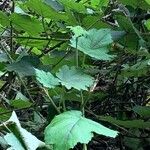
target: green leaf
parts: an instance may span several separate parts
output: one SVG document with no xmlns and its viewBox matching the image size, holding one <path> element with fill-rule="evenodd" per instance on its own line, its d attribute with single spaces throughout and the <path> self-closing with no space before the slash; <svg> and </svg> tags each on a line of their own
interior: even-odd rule
<svg viewBox="0 0 150 150">
<path fill-rule="evenodd" d="M 56 1 L 52 0 L 45 0 L 45 2 L 46 4 L 51 6 L 51 7 L 57 11 L 63 11 L 64 9 L 64 8 L 59 2 L 55 0 Z"/>
<path fill-rule="evenodd" d="M 0 90 L 1 88 L 6 82 L 7 81 L 0 80 Z"/>
<path fill-rule="evenodd" d="M 11 147 L 11 149 L 20 150 L 36 150 L 37 148 L 46 145 L 41 141 L 39 140 L 33 135 L 23 128 L 21 126 L 15 112 L 13 112 L 12 115 L 9 120 L 4 123 L 0 125 L 0 129 L 6 129 L 6 125 L 8 130 L 9 129 L 10 132 L 11 130 L 11 133 L 9 133 L 5 136 L 4 137 L 6 141 Z"/>
<path fill-rule="evenodd" d="M 28 76 L 35 75 L 35 69 L 39 64 L 40 62 L 38 58 L 33 56 L 25 56 L 21 58 L 21 60 L 8 65 L 7 64 L 7 68 L 5 68 L 9 71 L 14 71 L 20 75 L 21 76 Z"/>
<path fill-rule="evenodd" d="M 118 132 L 105 127 L 104 126 L 89 119 L 82 117 L 82 113 L 79 111 L 69 111 L 64 113 L 63 113 L 55 117 L 50 124 L 46 127 L 45 132 L 45 140 L 47 144 L 53 144 L 54 150 L 69 150 L 69 149 L 74 147 L 78 142 L 83 143 L 88 143 L 91 139 L 93 136 L 93 132 L 99 134 L 111 137 L 113 137 L 113 138 L 117 136 Z"/>
<path fill-rule="evenodd" d="M 21 31 L 23 30 L 24 31 L 28 33 L 29 35 L 34 36 L 38 35 L 43 31 L 43 27 L 41 23 L 41 22 L 36 19 L 32 18 L 31 17 L 27 15 L 23 15 L 15 13 L 14 12 L 11 16 L 11 20 L 13 25 L 16 30 Z"/>
<path fill-rule="evenodd" d="M 55 86 L 59 85 L 59 80 L 53 76 L 50 72 L 46 72 L 42 70 L 36 69 L 35 68 L 36 77 L 38 81 L 42 84 L 44 84 L 42 85 L 48 88 L 55 88 Z"/>
<path fill-rule="evenodd" d="M 108 54 L 109 50 L 108 50 L 107 46 L 113 42 L 111 35 L 111 33 L 110 29 L 102 29 L 98 30 L 94 29 L 92 29 L 88 31 L 87 34 L 77 38 L 73 37 L 72 36 L 71 42 L 71 46 L 78 49 L 84 53 L 90 56 L 100 60 L 110 60 L 114 57 L 113 56 Z M 75 46 L 77 45 L 77 47 Z M 77 41 L 77 44 L 76 43 Z"/>
<path fill-rule="evenodd" d="M 131 66 L 125 65 L 122 71 L 121 70 L 121 75 L 122 75 L 126 77 L 130 77 L 134 76 L 135 77 L 139 77 L 143 75 L 146 75 L 149 69 L 149 64 L 148 66 L 149 60 L 143 60 L 136 63 L 136 64 Z"/>
<path fill-rule="evenodd" d="M 9 120 L 9 118 L 11 114 L 12 113 L 8 113 L 9 110 L 7 109 L 9 108 L 5 108 L 0 106 L 0 114 L 1 112 L 0 119 L 0 123 L 2 121 L 6 121 L 8 118 Z"/>
<path fill-rule="evenodd" d="M 146 1 L 150 6 L 150 0 L 145 0 Z"/>
<path fill-rule="evenodd" d="M 100 116 L 99 119 L 104 121 L 109 122 L 115 125 L 115 124 L 121 126 L 128 128 L 137 128 L 141 129 L 148 128 L 150 127 L 150 122 L 148 121 L 144 122 L 144 120 L 139 120 L 141 119 L 137 120 L 124 120 L 126 121 L 122 120 L 117 120 L 114 118 L 110 116 Z"/>
<path fill-rule="evenodd" d="M 150 7 L 148 4 L 147 6 L 146 0 L 131 0 L 133 1 L 129 0 L 117 0 L 120 2 L 125 5 L 131 6 L 136 9 L 137 8 L 141 8 L 145 10 L 149 9 Z M 149 0 L 147 0 L 147 1 L 148 1 Z"/>
<path fill-rule="evenodd" d="M 20 99 L 14 99 L 16 100 L 12 100 L 10 103 L 10 105 L 14 107 L 15 108 L 19 108 L 19 109 L 23 108 L 27 108 L 31 106 L 33 104 L 31 102 Z"/>
<path fill-rule="evenodd" d="M 150 29 L 150 19 L 149 19 L 145 21 L 145 25 L 149 31 Z"/>
<path fill-rule="evenodd" d="M 0 11 L 0 24 L 3 26 L 10 26 L 10 23 L 9 18 L 4 12 Z"/>
<path fill-rule="evenodd" d="M 105 6 L 105 7 L 108 6 L 109 2 L 109 0 L 91 0 L 91 6 L 95 8 L 101 8 Z"/>
<path fill-rule="evenodd" d="M 42 39 L 44 40 L 40 40 L 36 39 L 38 40 L 34 39 L 27 39 L 22 37 L 22 38 L 17 39 L 17 42 L 20 44 L 24 46 L 35 47 L 41 49 L 43 49 L 45 46 L 46 48 L 46 46 L 49 41 L 50 40 L 46 40 Z"/>
<path fill-rule="evenodd" d="M 76 67 L 71 67 L 69 70 L 69 67 L 65 65 L 65 66 L 62 67 L 56 75 L 59 79 L 62 85 L 63 85 L 68 89 L 74 88 L 78 90 L 87 90 L 88 87 L 92 86 L 92 85 L 94 81 L 94 79 L 90 76 L 85 74 L 81 71 L 75 68 Z"/>
<path fill-rule="evenodd" d="M 63 20 L 63 21 L 68 19 L 67 15 L 65 14 L 67 13 L 58 12 L 56 11 L 48 5 L 41 0 L 30 0 L 25 4 L 28 8 L 29 6 L 29 9 L 35 11 L 35 13 L 40 14 L 38 15 L 42 16 L 46 18 L 49 18 L 55 20 Z"/>
<path fill-rule="evenodd" d="M 146 119 L 146 118 L 150 118 L 150 107 L 148 106 L 135 106 L 134 108 L 133 106 L 133 111 L 140 115 L 142 117 Z"/>
<path fill-rule="evenodd" d="M 73 10 L 79 13 L 86 13 L 87 12 L 85 7 L 80 1 L 79 3 L 74 1 L 75 0 L 59 0 L 60 3 L 67 9 Z"/>
<path fill-rule="evenodd" d="M 92 28 L 95 28 L 99 30 L 99 29 L 104 28 L 110 28 L 111 26 L 100 19 L 101 18 L 104 16 L 97 14 L 99 15 L 87 15 L 87 16 L 83 18 L 82 22 L 82 26 L 86 28 L 86 29 L 90 29 L 88 28 L 92 26 Z"/>
</svg>

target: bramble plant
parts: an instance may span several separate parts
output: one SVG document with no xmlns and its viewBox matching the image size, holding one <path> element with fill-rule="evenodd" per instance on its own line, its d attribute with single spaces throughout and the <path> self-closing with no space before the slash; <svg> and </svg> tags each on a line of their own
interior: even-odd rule
<svg viewBox="0 0 150 150">
<path fill-rule="evenodd" d="M 75 149 L 79 150 L 114 149 L 123 149 L 142 150 L 147 149 L 150 145 L 150 139 L 149 135 L 150 125 L 150 107 L 149 84 L 150 78 L 149 74 L 150 56 L 149 50 L 150 48 L 149 40 L 150 30 L 150 0 L 55 0 L 12 0 L 7 2 L 10 6 L 6 9 L 7 0 L 0 5 L 0 149 L 19 150 L 64 150 Z"/>
</svg>

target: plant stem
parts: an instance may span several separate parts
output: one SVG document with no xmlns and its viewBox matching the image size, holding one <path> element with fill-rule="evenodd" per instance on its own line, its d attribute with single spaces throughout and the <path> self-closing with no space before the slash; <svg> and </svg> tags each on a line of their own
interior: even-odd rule
<svg viewBox="0 0 150 150">
<path fill-rule="evenodd" d="M 87 145 L 85 144 L 83 144 L 83 150 L 87 150 Z"/>
<path fill-rule="evenodd" d="M 58 114 L 62 113 L 60 111 L 50 96 L 47 89 L 43 88 L 43 90 L 47 96 L 51 103 L 58 113 Z"/>
<path fill-rule="evenodd" d="M 65 112 L 66 111 L 65 98 L 64 97 L 65 93 L 65 89 L 66 88 L 62 87 L 63 94 L 61 95 L 61 99 L 63 107 L 63 111 Z"/>
<path fill-rule="evenodd" d="M 84 105 L 83 107 L 84 103 L 83 92 L 82 91 L 80 92 L 81 98 L 81 108 L 82 114 L 84 117 L 85 110 L 84 109 Z"/>
<path fill-rule="evenodd" d="M 77 48 L 78 38 L 77 36 L 76 41 L 76 66 L 78 69 L 79 65 L 79 52 Z"/>
<path fill-rule="evenodd" d="M 82 89 L 80 93 L 81 97 L 81 107 L 82 115 L 84 116 L 85 115 L 85 111 L 84 107 L 82 107 L 84 103 L 84 99 Z M 83 144 L 83 150 L 87 150 L 87 145 L 85 144 Z"/>
</svg>

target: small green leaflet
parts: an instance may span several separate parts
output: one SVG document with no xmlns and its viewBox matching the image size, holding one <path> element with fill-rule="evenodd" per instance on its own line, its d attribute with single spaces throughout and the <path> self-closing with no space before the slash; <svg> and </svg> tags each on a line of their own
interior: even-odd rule
<svg viewBox="0 0 150 150">
<path fill-rule="evenodd" d="M 18 150 L 35 150 L 39 147 L 44 147 L 45 145 L 45 143 L 39 140 L 33 135 L 29 132 L 23 128 L 22 128 L 18 119 L 15 112 L 13 112 L 12 115 L 9 120 L 0 125 L 0 129 L 6 129 L 6 125 L 7 127 L 11 132 L 12 133 L 7 133 L 4 137 L 4 138 L 6 141 L 11 147 L 11 149 Z"/>
<path fill-rule="evenodd" d="M 107 47 L 109 47 L 107 46 L 113 42 L 111 34 L 111 30 L 109 29 L 102 29 L 98 30 L 96 29 L 92 29 L 88 31 L 86 35 L 85 33 L 83 36 L 76 38 L 73 36 L 71 40 L 70 39 L 71 45 L 71 46 L 78 49 L 84 53 L 94 58 L 101 60 L 110 60 L 114 57 L 113 56 L 108 54 L 109 51 Z M 76 43 L 77 41 L 77 45 Z"/>
<path fill-rule="evenodd" d="M 65 112 L 55 117 L 50 124 L 46 127 L 45 132 L 45 138 L 46 144 L 53 144 L 54 150 L 69 150 L 70 148 L 74 148 L 74 147 L 78 142 L 83 143 L 87 143 L 91 140 L 93 136 L 93 132 L 103 135 L 115 138 L 117 136 L 118 132 L 105 127 L 102 125 L 89 119 L 82 117 L 82 113 L 79 111 L 67 111 L 69 112 Z"/>
<path fill-rule="evenodd" d="M 37 80 L 42 84 L 43 84 L 44 87 L 51 88 L 55 88 L 55 86 L 59 85 L 59 80 L 53 76 L 50 72 L 46 72 L 42 70 L 36 69 L 35 68 L 35 72 Z"/>
<path fill-rule="evenodd" d="M 67 89 L 71 89 L 72 87 L 78 90 L 87 90 L 87 88 L 93 85 L 94 79 L 90 76 L 85 74 L 80 70 L 79 70 L 74 67 L 69 68 L 69 67 L 65 65 L 65 66 L 62 67 L 56 75 L 59 79 L 62 85 L 64 85 Z"/>
</svg>

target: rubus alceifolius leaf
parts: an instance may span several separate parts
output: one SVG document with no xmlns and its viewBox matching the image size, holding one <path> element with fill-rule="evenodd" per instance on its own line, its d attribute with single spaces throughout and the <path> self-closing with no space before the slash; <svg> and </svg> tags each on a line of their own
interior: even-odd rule
<svg viewBox="0 0 150 150">
<path fill-rule="evenodd" d="M 55 150 L 59 150 L 63 149 L 64 150 L 68 150 L 72 148 L 79 142 L 85 144 L 86 144 L 91 140 L 94 135 L 93 133 L 96 133 L 101 135 L 108 136 L 114 138 L 118 135 L 118 132 L 110 129 L 98 123 L 84 117 L 83 117 L 81 112 L 79 111 L 67 111 L 69 112 L 65 112 L 55 117 L 50 124 L 46 127 L 45 132 L 45 140 L 46 144 L 48 144 L 53 145 L 53 149 Z"/>
<path fill-rule="evenodd" d="M 88 87 L 92 86 L 94 81 L 94 78 L 84 73 L 80 70 L 75 68 L 74 66 L 70 68 L 66 65 L 64 66 L 61 68 L 60 68 L 59 72 L 56 73 L 56 75 L 58 78 L 61 84 L 65 86 L 68 89 L 74 88 L 78 90 L 88 90 Z"/>
<path fill-rule="evenodd" d="M 84 33 L 84 35 L 77 37 L 73 36 L 71 40 L 70 39 L 71 45 L 71 46 L 77 49 L 90 56 L 91 57 L 95 58 L 99 60 L 111 60 L 113 57 L 113 55 L 108 54 L 109 52 L 108 46 L 113 42 L 111 34 L 111 30 L 109 29 L 99 29 L 101 30 L 94 29 L 90 29 L 90 30 L 86 32 L 88 33 Z"/>
</svg>

